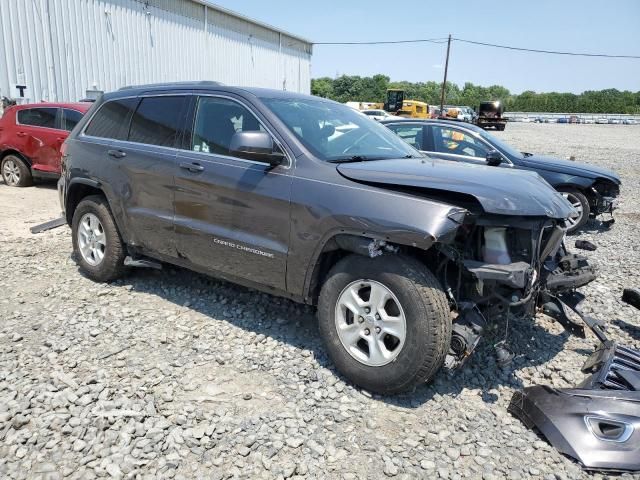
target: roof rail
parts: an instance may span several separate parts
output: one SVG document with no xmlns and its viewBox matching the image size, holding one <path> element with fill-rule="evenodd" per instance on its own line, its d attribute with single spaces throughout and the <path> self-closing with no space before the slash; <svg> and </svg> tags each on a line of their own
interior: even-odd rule
<svg viewBox="0 0 640 480">
<path fill-rule="evenodd" d="M 214 81 L 184 81 L 182 82 L 174 82 L 158 83 L 138 85 L 129 85 L 121 87 L 119 90 L 123 90 L 143 88 L 159 88 L 182 87 L 189 87 L 208 86 L 210 87 L 215 86 L 219 86 L 224 85 L 220 82 Z"/>
</svg>

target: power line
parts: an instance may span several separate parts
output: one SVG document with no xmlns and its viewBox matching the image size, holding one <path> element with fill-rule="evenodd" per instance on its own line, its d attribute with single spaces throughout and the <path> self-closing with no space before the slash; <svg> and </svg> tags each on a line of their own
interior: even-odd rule
<svg viewBox="0 0 640 480">
<path fill-rule="evenodd" d="M 447 43 L 448 38 L 434 38 L 432 39 L 422 39 L 406 40 L 384 41 L 364 41 L 342 42 L 314 42 L 313 45 L 368 45 L 391 44 L 420 43 Z"/>
<path fill-rule="evenodd" d="M 502 45 L 475 41 L 457 38 L 453 37 L 452 40 L 472 44 L 519 51 L 560 55 L 592 57 L 617 58 L 640 59 L 640 56 L 634 55 L 622 55 L 600 54 L 590 53 L 574 52 L 558 51 L 526 48 Z"/>
<path fill-rule="evenodd" d="M 527 48 L 482 42 L 452 37 L 451 41 L 456 41 L 471 44 L 496 48 L 536 53 L 571 56 L 610 58 L 640 59 L 640 55 L 620 55 L 592 53 L 574 52 L 561 51 Z M 447 43 L 448 38 L 434 38 L 430 39 L 415 39 L 403 40 L 381 41 L 363 41 L 341 42 L 315 42 L 314 45 L 371 45 L 394 44 L 429 43 L 442 44 Z"/>
</svg>

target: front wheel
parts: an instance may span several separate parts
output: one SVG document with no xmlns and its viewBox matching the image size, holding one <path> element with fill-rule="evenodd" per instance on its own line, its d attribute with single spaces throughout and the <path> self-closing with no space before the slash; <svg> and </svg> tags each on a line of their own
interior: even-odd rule
<svg viewBox="0 0 640 480">
<path fill-rule="evenodd" d="M 571 234 L 575 232 L 587 223 L 590 215 L 590 207 L 588 199 L 584 194 L 577 190 L 572 189 L 568 189 L 560 192 L 572 205 L 576 212 L 577 213 L 567 220 L 567 233 Z"/>
<path fill-rule="evenodd" d="M 451 334 L 451 321 L 445 294 L 437 279 L 423 264 L 409 257 L 393 256 L 372 259 L 358 255 L 351 255 L 339 261 L 331 270 L 322 288 L 318 304 L 319 329 L 330 357 L 341 372 L 354 383 L 370 391 L 385 394 L 399 393 L 429 380 L 441 367 L 450 344 Z"/>
</svg>

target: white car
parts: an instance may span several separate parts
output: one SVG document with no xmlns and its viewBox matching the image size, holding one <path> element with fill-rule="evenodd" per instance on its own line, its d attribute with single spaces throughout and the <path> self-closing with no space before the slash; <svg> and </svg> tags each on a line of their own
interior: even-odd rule
<svg viewBox="0 0 640 480">
<path fill-rule="evenodd" d="M 605 117 L 601 117 L 596 119 L 596 124 L 608 124 L 608 119 Z"/>
<path fill-rule="evenodd" d="M 360 112 L 371 118 L 378 121 L 383 120 L 390 120 L 397 119 L 402 117 L 397 116 L 380 109 L 369 109 L 367 110 L 363 110 Z"/>
</svg>

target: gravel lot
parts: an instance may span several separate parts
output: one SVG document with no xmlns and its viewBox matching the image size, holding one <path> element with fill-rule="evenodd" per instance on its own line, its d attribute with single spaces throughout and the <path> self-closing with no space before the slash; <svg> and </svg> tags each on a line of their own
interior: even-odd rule
<svg viewBox="0 0 640 480">
<path fill-rule="evenodd" d="M 568 336 L 561 327 L 540 315 L 534 320 L 513 320 L 508 340 L 517 355 L 511 366 L 497 368 L 491 346 L 504 337 L 505 325 L 496 326 L 464 369 L 453 374 L 441 372 L 433 383 L 401 397 L 379 398 L 349 386 L 331 366 L 320 344 L 313 309 L 168 266 L 162 272 L 136 271 L 123 281 L 107 285 L 96 284 L 80 275 L 70 256 L 71 242 L 67 227 L 31 236 L 27 227 L 58 216 L 57 192 L 52 184 L 17 190 L 0 184 L 0 439 L 0 477 L 44 479 L 139 478 L 385 478 L 603 478 L 587 474 L 505 411 L 514 390 L 531 384 L 574 385 L 583 377 L 578 370 L 597 341 L 591 335 L 585 340 Z M 624 179 L 622 202 L 614 228 L 605 232 L 594 222 L 577 237 L 597 243 L 598 251 L 586 253 L 600 268 L 601 278 L 584 289 L 589 297 L 586 310 L 607 321 L 611 337 L 640 348 L 640 313 L 619 301 L 623 286 L 640 286 L 640 126 L 511 124 L 499 135 L 523 150 L 569 157 L 616 169 Z"/>
</svg>

